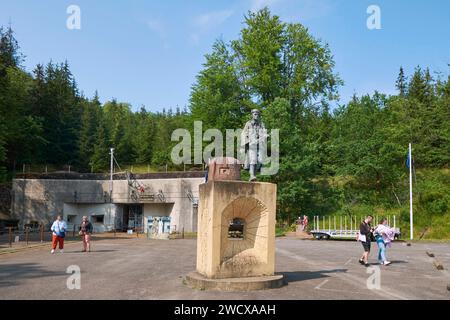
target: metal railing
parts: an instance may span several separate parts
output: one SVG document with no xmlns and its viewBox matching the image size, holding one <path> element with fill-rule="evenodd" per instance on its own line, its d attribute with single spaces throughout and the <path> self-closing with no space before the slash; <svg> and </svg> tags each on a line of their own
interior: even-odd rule
<svg viewBox="0 0 450 320">
<path fill-rule="evenodd" d="M 22 228 L 14 227 L 10 227 L 0 228 L 0 249 L 29 247 L 46 243 L 50 244 L 52 240 L 52 233 L 48 226 L 41 225 L 34 227 L 26 227 Z M 120 234 L 125 234 L 127 233 L 115 228 L 114 225 L 97 224 L 93 223 L 94 226 L 93 231 L 93 235 L 100 235 L 111 234 L 111 236 L 116 237 Z M 66 234 L 66 240 L 79 240 L 79 224 L 72 224 L 68 223 Z M 137 226 L 132 228 L 132 235 L 128 236 L 138 238 L 144 234 L 144 226 Z"/>
<path fill-rule="evenodd" d="M 110 168 L 108 167 L 101 170 L 93 170 L 93 168 L 84 168 L 73 165 L 35 164 L 19 164 L 10 170 L 16 174 L 40 174 L 63 173 L 109 173 Z M 205 164 L 176 165 L 169 163 L 162 165 L 153 165 L 146 163 L 141 164 L 127 164 L 121 165 L 122 168 L 132 173 L 153 173 L 157 172 L 161 173 L 175 171 L 205 171 Z"/>
<path fill-rule="evenodd" d="M 341 216 L 326 217 L 314 216 L 313 223 L 313 230 L 309 231 L 318 239 L 328 239 L 332 238 L 337 239 L 356 239 L 359 232 L 359 227 L 365 216 L 341 215 Z M 386 217 L 388 226 L 393 222 L 393 228 L 400 237 L 400 230 L 397 226 L 396 215 L 387 215 Z M 373 222 L 373 226 L 377 226 L 382 217 L 375 214 Z"/>
<path fill-rule="evenodd" d="M 27 227 L 20 229 L 16 227 L 8 227 L 0 229 L 0 247 L 24 246 L 24 245 L 28 246 L 32 244 L 47 242 L 51 241 L 52 236 L 50 231 L 44 230 L 44 226 L 42 225 L 36 227 Z"/>
</svg>

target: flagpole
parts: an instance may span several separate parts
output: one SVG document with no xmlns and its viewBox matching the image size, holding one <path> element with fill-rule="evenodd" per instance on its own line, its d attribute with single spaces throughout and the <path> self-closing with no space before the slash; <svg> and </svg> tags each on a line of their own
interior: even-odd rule
<svg viewBox="0 0 450 320">
<path fill-rule="evenodd" d="M 413 211 L 412 184 L 412 169 L 413 163 L 411 155 L 411 143 L 409 143 L 409 174 L 410 194 L 410 239 L 413 240 Z"/>
</svg>

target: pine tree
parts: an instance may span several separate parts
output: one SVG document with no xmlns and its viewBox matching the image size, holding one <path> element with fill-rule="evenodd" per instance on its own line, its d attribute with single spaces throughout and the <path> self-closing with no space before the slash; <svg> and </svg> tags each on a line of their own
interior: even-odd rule
<svg viewBox="0 0 450 320">
<path fill-rule="evenodd" d="M 2 27 L 0 27 L 0 77 L 6 76 L 6 69 L 9 67 L 15 67 L 13 68 L 19 67 L 23 59 L 23 55 L 19 51 L 19 46 L 17 41 L 14 36 L 14 33 L 10 25 L 6 30 Z"/>
<path fill-rule="evenodd" d="M 89 165 L 90 159 L 94 153 L 94 151 L 96 140 L 96 132 L 98 128 L 99 120 L 101 111 L 101 107 L 97 91 L 96 90 L 95 95 L 91 101 L 85 100 L 82 104 L 82 113 L 80 134 L 79 143 L 80 166 L 85 169 L 90 169 Z"/>
<path fill-rule="evenodd" d="M 42 137 L 42 126 L 38 117 L 32 114 L 30 105 L 30 93 L 32 85 L 32 79 L 30 75 L 20 68 L 20 64 L 22 60 L 22 55 L 19 51 L 19 46 L 10 27 L 5 31 L 0 27 L 0 114 L 2 129 L 2 141 L 5 165 L 9 168 L 13 168 L 15 164 L 26 162 L 29 163 L 34 159 L 39 159 L 38 151 L 44 141 Z"/>
<path fill-rule="evenodd" d="M 407 93 L 407 89 L 406 84 L 407 86 L 406 80 L 407 82 L 406 76 L 405 78 L 403 67 L 400 67 L 400 69 L 398 77 L 396 83 L 396 87 L 399 92 L 400 97 L 404 97 Z"/>
<path fill-rule="evenodd" d="M 95 136 L 95 142 L 92 156 L 89 164 L 94 172 L 97 172 L 107 170 L 109 165 L 110 157 L 109 158 L 110 147 L 107 130 L 103 119 L 100 119 L 97 130 Z"/>
<path fill-rule="evenodd" d="M 75 81 L 67 63 L 56 65 L 51 62 L 47 64 L 45 71 L 45 94 L 41 101 L 41 107 L 45 132 L 45 139 L 50 142 L 45 150 L 45 158 L 47 163 L 62 164 L 77 164 L 79 161 L 78 143 L 81 120 L 81 101 Z"/>
<path fill-rule="evenodd" d="M 5 136 L 5 126 L 3 123 L 3 117 L 0 117 L 0 182 L 4 181 L 6 177 L 6 168 L 5 164 L 6 162 L 6 154 L 5 143 L 6 145 Z"/>
<path fill-rule="evenodd" d="M 408 97 L 412 99 L 415 99 L 420 102 L 424 102 L 425 100 L 427 88 L 427 79 L 425 79 L 425 77 L 424 73 L 420 67 L 417 67 L 409 83 L 408 88 Z"/>
<path fill-rule="evenodd" d="M 155 125 L 154 120 L 152 115 L 145 110 L 145 107 L 142 107 L 139 113 L 136 114 L 137 118 L 137 131 L 134 138 L 134 148 L 136 151 L 136 163 L 143 164 L 147 163 L 148 164 L 152 162 L 153 152 L 153 146 L 155 143 Z"/>
</svg>

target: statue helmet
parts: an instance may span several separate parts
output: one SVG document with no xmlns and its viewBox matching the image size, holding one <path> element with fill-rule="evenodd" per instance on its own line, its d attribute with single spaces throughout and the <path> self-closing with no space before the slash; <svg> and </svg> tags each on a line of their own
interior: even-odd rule
<svg viewBox="0 0 450 320">
<path fill-rule="evenodd" d="M 260 114 L 261 113 L 259 109 L 252 109 L 251 111 L 252 115 L 253 113 L 257 113 Z"/>
</svg>

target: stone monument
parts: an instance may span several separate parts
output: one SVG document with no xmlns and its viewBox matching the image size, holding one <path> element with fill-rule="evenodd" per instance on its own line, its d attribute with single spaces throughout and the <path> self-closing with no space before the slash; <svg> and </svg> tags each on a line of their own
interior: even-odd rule
<svg viewBox="0 0 450 320">
<path fill-rule="evenodd" d="M 261 121 L 260 112 L 257 108 L 251 111 L 253 118 L 246 123 L 241 134 L 241 148 L 240 152 L 245 155 L 244 169 L 248 170 L 250 174 L 250 181 L 256 181 L 256 175 L 260 170 L 264 161 L 264 154 L 263 150 L 265 150 L 268 135 L 263 122 Z"/>
<path fill-rule="evenodd" d="M 276 185 L 269 183 L 239 181 L 239 171 L 241 164 L 234 158 L 216 158 L 209 164 L 208 182 L 200 185 L 200 196 L 198 214 L 197 256 L 196 271 L 189 274 L 185 277 L 185 283 L 192 287 L 199 289 L 217 289 L 227 291 L 246 291 L 281 287 L 284 283 L 283 275 L 275 275 L 275 235 Z"/>
</svg>

